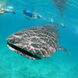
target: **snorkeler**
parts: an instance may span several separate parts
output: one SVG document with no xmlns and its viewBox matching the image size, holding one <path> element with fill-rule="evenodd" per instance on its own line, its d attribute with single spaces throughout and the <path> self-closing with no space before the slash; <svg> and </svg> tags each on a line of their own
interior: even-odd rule
<svg viewBox="0 0 78 78">
<path fill-rule="evenodd" d="M 32 12 L 29 10 L 23 10 L 24 15 L 28 16 L 34 19 L 41 18 L 42 18 L 42 16 L 36 13 Z"/>
<path fill-rule="evenodd" d="M 3 8 L 1 4 L 0 5 L 0 13 L 1 15 L 7 13 L 11 13 L 16 14 L 14 11 L 7 6 L 6 8 Z"/>
</svg>

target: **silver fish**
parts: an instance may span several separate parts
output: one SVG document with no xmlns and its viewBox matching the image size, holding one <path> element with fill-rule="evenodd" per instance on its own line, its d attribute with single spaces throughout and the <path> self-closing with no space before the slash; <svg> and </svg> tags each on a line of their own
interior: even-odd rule
<svg viewBox="0 0 78 78">
<path fill-rule="evenodd" d="M 41 59 L 43 57 L 48 58 L 49 57 L 59 49 L 61 49 L 69 53 L 67 50 L 61 47 L 59 47 L 58 42 L 59 34 L 57 26 L 48 25 L 44 25 L 42 26 L 34 27 L 22 30 L 22 31 L 17 32 L 14 34 L 13 34 L 7 38 L 7 45 L 9 48 L 10 49 L 15 52 L 20 54 L 30 59 Z"/>
</svg>

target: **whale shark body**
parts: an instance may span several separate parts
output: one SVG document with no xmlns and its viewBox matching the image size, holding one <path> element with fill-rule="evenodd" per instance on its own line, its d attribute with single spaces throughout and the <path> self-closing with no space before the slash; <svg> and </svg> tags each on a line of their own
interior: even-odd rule
<svg viewBox="0 0 78 78">
<path fill-rule="evenodd" d="M 67 50 L 61 47 L 60 48 L 58 42 L 59 34 L 57 26 L 47 25 L 41 25 L 43 26 L 34 27 L 26 29 L 20 31 L 15 33 L 15 34 L 10 35 L 7 39 L 7 44 L 8 48 L 17 53 L 24 56 L 25 57 L 29 58 L 30 59 L 34 59 L 32 60 L 37 59 L 42 59 L 44 56 L 44 58 L 48 58 L 49 57 L 59 49 L 61 49 L 67 52 L 69 52 Z"/>
</svg>

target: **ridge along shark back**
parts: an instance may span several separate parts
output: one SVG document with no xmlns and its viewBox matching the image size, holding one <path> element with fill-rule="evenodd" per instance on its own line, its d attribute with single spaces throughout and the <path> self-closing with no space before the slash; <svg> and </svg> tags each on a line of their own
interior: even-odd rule
<svg viewBox="0 0 78 78">
<path fill-rule="evenodd" d="M 34 59 L 32 60 L 37 59 L 47 58 L 49 57 L 59 49 L 63 50 L 69 53 L 66 49 L 59 46 L 58 42 L 59 34 L 57 26 L 47 25 L 41 25 L 43 26 L 34 27 L 22 30 L 22 31 L 17 32 L 14 34 L 13 34 L 7 38 L 7 44 L 8 48 L 17 53 L 21 55 L 30 59 Z"/>
</svg>

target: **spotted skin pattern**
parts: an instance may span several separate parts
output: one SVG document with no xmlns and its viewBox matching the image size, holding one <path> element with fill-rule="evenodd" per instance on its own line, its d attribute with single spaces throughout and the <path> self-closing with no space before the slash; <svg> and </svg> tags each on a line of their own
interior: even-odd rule
<svg viewBox="0 0 78 78">
<path fill-rule="evenodd" d="M 8 42 L 23 49 L 38 55 L 42 57 L 46 57 L 46 58 L 51 56 L 53 53 L 57 51 L 58 47 L 58 38 L 59 34 L 58 30 L 56 26 L 48 25 L 41 25 L 43 26 L 34 27 L 22 30 L 22 31 L 17 32 L 14 34 L 13 34 L 7 38 L 7 42 Z M 14 49 L 13 51 L 14 51 L 30 59 L 37 59 L 32 57 L 25 55 L 27 54 L 24 54 L 21 52 Z M 10 49 L 10 46 L 9 47 Z"/>
</svg>

